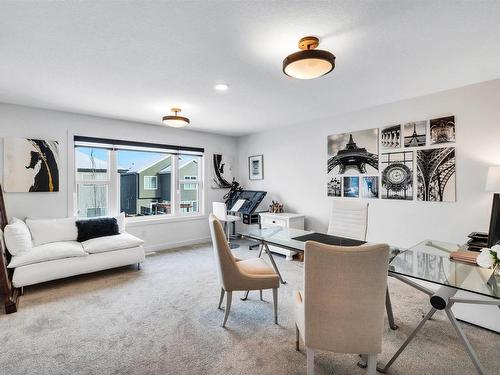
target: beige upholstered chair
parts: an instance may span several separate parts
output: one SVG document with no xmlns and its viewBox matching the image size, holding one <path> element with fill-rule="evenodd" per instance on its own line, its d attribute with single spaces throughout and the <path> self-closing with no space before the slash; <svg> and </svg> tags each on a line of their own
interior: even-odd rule
<svg viewBox="0 0 500 375">
<path fill-rule="evenodd" d="M 384 320 L 384 302 L 386 290 L 389 250 L 388 245 L 367 245 L 356 247 L 339 247 L 308 241 L 305 248 L 305 256 L 304 291 L 295 291 L 296 350 L 299 350 L 299 335 L 303 339 L 306 349 L 308 375 L 314 374 L 314 350 L 321 350 L 339 353 L 354 353 L 368 355 L 368 374 L 376 374 L 376 358 L 381 349 Z"/>
<path fill-rule="evenodd" d="M 328 230 L 328 233 L 335 236 L 344 237 L 365 241 L 366 239 L 368 216 L 368 202 L 337 200 L 333 201 Z"/>
<path fill-rule="evenodd" d="M 220 300 L 218 308 L 220 309 L 225 294 L 227 293 L 225 314 L 222 326 L 224 327 L 229 315 L 231 304 L 233 291 L 241 291 L 273 289 L 274 313 L 275 324 L 277 324 L 277 293 L 279 286 L 279 277 L 271 267 L 262 259 L 258 258 L 247 260 L 242 260 L 235 258 L 230 250 L 221 222 L 212 214 L 210 214 L 209 221 L 211 234 L 221 288 Z"/>
</svg>

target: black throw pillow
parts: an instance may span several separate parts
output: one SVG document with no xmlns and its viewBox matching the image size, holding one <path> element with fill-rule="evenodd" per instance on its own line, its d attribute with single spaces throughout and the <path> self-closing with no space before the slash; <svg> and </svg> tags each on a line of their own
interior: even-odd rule
<svg viewBox="0 0 500 375">
<path fill-rule="evenodd" d="M 116 218 L 97 218 L 93 219 L 80 220 L 76 221 L 76 225 L 78 230 L 78 234 L 77 241 L 82 242 L 94 238 L 119 234 L 119 229 L 118 224 Z"/>
</svg>

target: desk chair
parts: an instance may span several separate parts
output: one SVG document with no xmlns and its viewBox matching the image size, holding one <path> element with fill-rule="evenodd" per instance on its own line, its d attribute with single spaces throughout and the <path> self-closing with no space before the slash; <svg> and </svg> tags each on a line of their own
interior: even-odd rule
<svg viewBox="0 0 500 375">
<path fill-rule="evenodd" d="M 216 261 L 219 278 L 221 285 L 221 293 L 218 307 L 220 310 L 225 293 L 227 293 L 225 314 L 222 326 L 224 328 L 229 315 L 231 304 L 233 291 L 240 291 L 272 289 L 273 293 L 274 309 L 274 318 L 275 324 L 278 324 L 277 317 L 277 305 L 279 282 L 279 278 L 277 274 L 263 259 L 259 258 L 247 260 L 241 260 L 234 257 L 230 249 L 221 223 L 214 214 L 210 214 L 209 221 L 211 235 Z"/>
<path fill-rule="evenodd" d="M 344 247 L 321 244 L 313 241 L 307 241 L 305 247 L 304 272 L 304 291 L 295 291 L 296 350 L 299 350 L 299 338 L 302 338 L 306 348 L 307 364 L 307 375 L 314 375 L 314 359 L 315 349 L 340 353 L 362 353 L 368 357 L 368 375 L 376 375 L 376 355 L 381 352 L 382 338 L 384 323 L 384 301 L 387 284 L 387 275 L 389 251 L 389 245 L 367 245 L 355 247 Z"/>
<path fill-rule="evenodd" d="M 225 202 L 213 202 L 213 213 L 219 221 L 223 222 L 224 224 L 226 235 L 227 240 L 231 249 L 239 248 L 241 246 L 237 244 L 232 244 L 230 241 L 230 227 L 237 221 L 241 220 L 240 216 L 230 215 L 227 214 L 227 208 Z"/>
<path fill-rule="evenodd" d="M 351 238 L 363 241 L 366 241 L 368 218 L 368 202 L 356 201 L 335 200 L 333 201 L 328 230 L 328 234 L 343 237 Z M 399 327 L 395 323 L 392 308 L 389 291 L 387 287 L 386 294 L 386 309 L 390 328 L 395 330 Z"/>
</svg>

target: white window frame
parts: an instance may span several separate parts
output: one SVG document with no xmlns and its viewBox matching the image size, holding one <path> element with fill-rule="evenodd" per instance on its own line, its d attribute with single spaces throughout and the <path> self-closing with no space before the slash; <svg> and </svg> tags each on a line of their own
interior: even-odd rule
<svg viewBox="0 0 500 375">
<path fill-rule="evenodd" d="M 143 176 L 143 182 L 144 190 L 157 190 L 158 188 L 158 177 L 156 176 Z M 154 183 L 155 187 L 151 187 L 151 183 L 152 181 L 156 182 Z M 146 181 L 149 181 L 149 186 L 146 186 Z"/>
<path fill-rule="evenodd" d="M 191 191 L 198 190 L 198 211 L 194 212 L 187 212 L 183 213 L 179 212 L 179 216 L 194 215 L 198 215 L 203 214 L 204 201 L 203 178 L 203 170 L 204 158 L 202 155 L 198 164 L 198 176 L 187 175 L 182 179 L 178 179 L 178 202 L 181 202 L 181 198 L 180 194 L 181 190 L 181 185 L 185 191 Z M 191 189 L 186 189 L 185 185 L 191 186 L 196 184 L 197 188 Z M 180 203 L 178 206 L 180 212 Z M 187 179 L 188 176 L 191 179 Z"/>
</svg>

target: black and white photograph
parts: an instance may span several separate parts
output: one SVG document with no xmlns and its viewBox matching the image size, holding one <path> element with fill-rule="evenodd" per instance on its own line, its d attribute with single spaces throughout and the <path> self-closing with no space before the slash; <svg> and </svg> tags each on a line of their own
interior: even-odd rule
<svg viewBox="0 0 500 375">
<path fill-rule="evenodd" d="M 379 177 L 377 176 L 362 176 L 361 179 L 361 198 L 378 198 L 379 196 Z"/>
<path fill-rule="evenodd" d="M 381 154 L 381 168 L 382 172 L 381 177 L 381 199 L 413 200 L 413 171 L 414 153 L 411 151 L 402 151 L 400 152 L 385 153 Z"/>
<path fill-rule="evenodd" d="M 341 177 L 334 177 L 330 179 L 330 180 L 327 184 L 327 196 L 332 197 L 341 197 L 342 195 L 342 186 Z"/>
<path fill-rule="evenodd" d="M 23 138 L 6 138 L 4 141 L 4 188 L 6 192 L 59 192 L 59 145 L 57 141 Z"/>
<path fill-rule="evenodd" d="M 381 147 L 384 149 L 397 149 L 401 148 L 401 125 L 400 124 L 391 126 L 382 128 L 380 135 Z"/>
<path fill-rule="evenodd" d="M 263 155 L 256 155 L 248 157 L 249 163 L 248 165 L 249 169 L 249 179 L 252 180 L 263 180 L 264 178 L 263 165 Z"/>
<path fill-rule="evenodd" d="M 232 162 L 231 158 L 225 155 L 221 154 L 213 154 L 212 159 L 213 163 L 212 166 L 212 182 L 211 187 L 217 189 L 221 189 L 230 188 L 232 181 L 233 177 L 232 168 Z"/>
<path fill-rule="evenodd" d="M 448 147 L 446 148 L 437 148 L 417 151 L 417 200 L 422 201 L 445 202 L 452 202 L 456 201 L 456 168 L 455 147 Z"/>
<path fill-rule="evenodd" d="M 403 127 L 404 129 L 404 147 L 416 147 L 425 146 L 427 137 L 426 133 L 427 127 L 427 121 L 418 121 L 412 122 L 405 123 Z"/>
<path fill-rule="evenodd" d="M 343 177 L 343 195 L 344 197 L 353 198 L 359 198 L 359 177 L 357 176 L 347 176 Z"/>
<path fill-rule="evenodd" d="M 378 129 L 370 129 L 359 131 L 328 136 L 328 150 L 327 173 L 355 175 L 362 174 L 373 174 L 378 172 Z"/>
<path fill-rule="evenodd" d="M 430 141 L 431 145 L 438 144 L 449 143 L 453 143 L 456 141 L 455 134 L 455 120 L 454 116 L 447 116 L 449 117 L 444 117 L 430 120 Z"/>
</svg>

